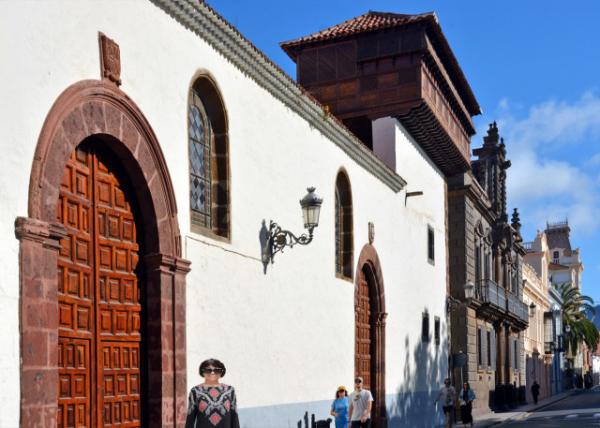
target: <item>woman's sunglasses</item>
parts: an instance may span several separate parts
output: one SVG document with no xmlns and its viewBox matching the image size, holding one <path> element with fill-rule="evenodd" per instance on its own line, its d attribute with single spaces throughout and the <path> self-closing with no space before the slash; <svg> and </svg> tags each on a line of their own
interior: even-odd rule
<svg viewBox="0 0 600 428">
<path fill-rule="evenodd" d="M 202 370 L 203 375 L 204 374 L 209 374 L 207 373 L 214 374 L 221 374 L 223 373 L 223 369 L 219 368 L 206 368 Z"/>
</svg>

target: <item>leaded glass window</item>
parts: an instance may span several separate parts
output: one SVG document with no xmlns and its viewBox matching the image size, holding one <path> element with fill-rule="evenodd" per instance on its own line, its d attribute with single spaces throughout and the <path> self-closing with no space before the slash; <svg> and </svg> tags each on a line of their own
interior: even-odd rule
<svg viewBox="0 0 600 428">
<path fill-rule="evenodd" d="M 335 264 L 336 274 L 341 277 L 348 279 L 353 278 L 353 268 L 352 270 L 353 256 L 352 203 L 350 185 L 348 178 L 345 172 L 339 172 L 336 180 L 335 197 Z"/>
<path fill-rule="evenodd" d="M 206 112 L 201 100 L 196 91 L 192 90 L 188 116 L 189 125 L 190 193 L 190 206 L 192 214 L 192 222 L 201 226 L 211 228 L 211 163 L 212 135 L 210 123 L 207 118 Z"/>
<path fill-rule="evenodd" d="M 341 252 L 342 248 L 341 236 L 342 224 L 342 209 L 339 194 L 336 188 L 335 197 L 335 253 L 336 273 L 342 274 L 342 256 Z"/>
</svg>

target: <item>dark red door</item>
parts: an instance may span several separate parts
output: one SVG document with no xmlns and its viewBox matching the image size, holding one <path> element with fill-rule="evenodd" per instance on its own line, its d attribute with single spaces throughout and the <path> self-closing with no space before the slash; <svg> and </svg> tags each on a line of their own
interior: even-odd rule
<svg viewBox="0 0 600 428">
<path fill-rule="evenodd" d="M 58 268 L 59 338 L 59 378 L 58 427 L 141 427 L 141 391 L 140 366 L 141 322 L 140 284 L 136 272 L 139 248 L 131 201 L 120 169 L 112 157 L 88 144 L 82 144 L 71 156 L 65 168 L 57 210 L 57 219 L 65 225 L 68 235 L 62 240 Z"/>
</svg>

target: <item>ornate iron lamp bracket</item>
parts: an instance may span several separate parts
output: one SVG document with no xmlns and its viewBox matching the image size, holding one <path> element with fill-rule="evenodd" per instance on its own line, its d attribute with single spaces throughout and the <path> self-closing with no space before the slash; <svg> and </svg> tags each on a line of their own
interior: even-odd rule
<svg viewBox="0 0 600 428">
<path fill-rule="evenodd" d="M 313 239 L 313 228 L 308 228 L 308 234 L 303 234 L 298 236 L 287 230 L 283 230 L 276 222 L 270 221 L 268 238 L 266 248 L 266 253 L 263 259 L 267 262 L 274 263 L 274 257 L 276 253 L 281 252 L 287 247 L 291 248 L 295 245 L 308 245 Z"/>
</svg>

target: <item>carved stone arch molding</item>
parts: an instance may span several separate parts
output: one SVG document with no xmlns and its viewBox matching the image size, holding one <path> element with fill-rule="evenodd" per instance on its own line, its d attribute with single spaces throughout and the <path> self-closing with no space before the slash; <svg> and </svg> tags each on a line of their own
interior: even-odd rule
<svg viewBox="0 0 600 428">
<path fill-rule="evenodd" d="M 145 290 L 146 323 L 143 330 L 147 346 L 143 364 L 146 374 L 144 390 L 147 426 L 181 426 L 186 416 L 185 279 L 190 263 L 181 258 L 181 242 L 177 217 L 177 207 L 170 177 L 160 146 L 149 123 L 134 102 L 114 84 L 107 80 L 88 80 L 73 84 L 58 97 L 47 116 L 40 134 L 33 162 L 29 188 L 28 218 L 20 217 L 15 220 L 15 233 L 20 242 L 20 297 L 21 385 L 20 427 L 56 427 L 58 392 L 58 339 L 57 262 L 61 239 L 67 234 L 64 226 L 56 221 L 57 205 L 63 172 L 69 156 L 82 141 L 89 137 L 95 137 L 95 144 L 106 146 L 119 160 L 126 171 L 139 207 L 139 216 L 145 248 L 141 261 Z"/>
<path fill-rule="evenodd" d="M 385 304 L 384 283 L 380 261 L 374 246 L 370 244 L 365 244 L 362 249 L 359 256 L 356 272 L 355 291 L 355 322 L 357 326 L 355 333 L 355 346 L 356 366 L 358 363 L 361 340 L 358 328 L 361 316 L 361 283 L 367 282 L 369 290 L 370 309 L 371 313 L 369 319 L 371 333 L 370 338 L 371 378 L 371 387 L 375 402 L 373 410 L 372 419 L 374 428 L 385 428 L 387 424 L 385 377 L 385 331 L 387 314 Z M 358 376 L 361 368 L 355 366 L 355 371 Z"/>
</svg>

